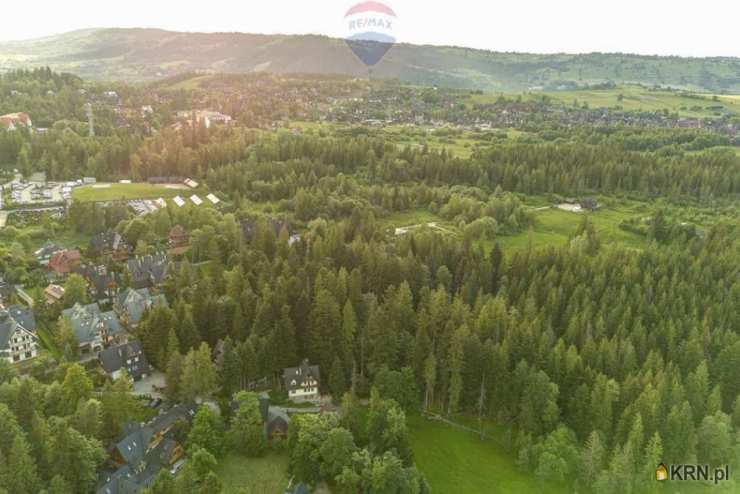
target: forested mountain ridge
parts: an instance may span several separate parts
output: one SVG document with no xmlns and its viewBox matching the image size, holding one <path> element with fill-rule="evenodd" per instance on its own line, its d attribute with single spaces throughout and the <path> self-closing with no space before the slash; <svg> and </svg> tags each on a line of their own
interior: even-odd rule
<svg viewBox="0 0 740 494">
<path fill-rule="evenodd" d="M 151 29 L 87 29 L 39 39 L 0 44 L 0 70 L 43 65 L 95 79 L 150 80 L 190 71 L 304 73 L 342 74 L 367 77 L 367 69 L 352 53 L 342 40 L 313 35 L 269 35 L 238 33 L 188 33 Z M 687 58 L 595 53 L 587 54 L 528 54 L 495 52 L 458 47 L 400 44 L 393 47 L 382 61 L 373 68 L 373 76 L 383 78 L 396 78 L 413 83 L 492 90 L 520 90 L 535 87 L 550 89 L 575 87 L 612 81 L 662 85 L 715 92 L 740 93 L 740 61 L 736 58 Z"/>
</svg>

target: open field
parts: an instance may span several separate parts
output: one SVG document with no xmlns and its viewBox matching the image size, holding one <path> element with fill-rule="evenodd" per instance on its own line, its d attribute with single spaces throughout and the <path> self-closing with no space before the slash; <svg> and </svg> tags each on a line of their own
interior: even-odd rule
<svg viewBox="0 0 740 494">
<path fill-rule="evenodd" d="M 263 458 L 248 458 L 231 453 L 219 461 L 216 472 L 224 487 L 224 494 L 236 494 L 241 488 L 246 488 L 246 492 L 253 493 L 283 493 L 290 479 L 288 472 L 288 454 L 279 454 L 269 451 Z"/>
<path fill-rule="evenodd" d="M 504 249 L 519 249 L 526 248 L 531 244 L 533 248 L 552 246 L 560 246 L 566 243 L 576 231 L 584 215 L 588 215 L 589 219 L 593 224 L 602 245 L 612 245 L 616 244 L 637 249 L 644 248 L 649 240 L 636 234 L 619 229 L 619 225 L 623 220 L 641 213 L 647 213 L 647 206 L 618 206 L 613 208 L 605 207 L 591 213 L 583 212 L 573 212 L 556 209 L 548 209 L 535 211 L 535 225 L 527 231 L 514 235 L 497 237 L 498 241 Z"/>
<path fill-rule="evenodd" d="M 648 239 L 620 229 L 619 225 L 624 219 L 643 214 L 647 215 L 649 210 L 647 204 L 633 203 L 611 207 L 604 207 L 592 213 L 580 212 L 572 212 L 549 208 L 539 209 L 548 205 L 537 198 L 532 198 L 533 209 L 532 213 L 536 219 L 533 228 L 514 235 L 500 235 L 496 239 L 505 250 L 525 249 L 531 244 L 533 248 L 552 246 L 561 246 L 568 242 L 576 231 L 584 215 L 588 215 L 595 228 L 602 245 L 611 245 L 616 244 L 630 248 L 641 249 L 647 245 Z M 459 229 L 435 214 L 423 209 L 419 209 L 397 213 L 381 219 L 381 224 L 389 230 L 432 222 L 455 234 L 460 234 Z M 490 248 L 494 241 L 486 241 L 486 247 Z"/>
<path fill-rule="evenodd" d="M 504 446 L 506 442 L 507 429 L 490 421 L 483 421 L 483 432 L 493 439 L 482 440 L 475 434 L 416 415 L 408 417 L 410 437 L 416 465 L 428 480 L 434 493 L 484 494 L 562 494 L 576 492 L 566 486 L 549 483 L 544 485 L 529 472 L 521 469 L 516 465 L 514 453 Z M 735 481 L 718 485 L 689 482 L 666 484 L 661 492 L 677 494 L 737 493 Z M 454 422 L 478 430 L 478 421 L 471 417 L 455 417 Z"/>
<path fill-rule="evenodd" d="M 129 184 L 114 183 L 110 184 L 101 184 L 87 185 L 76 188 L 73 192 L 73 198 L 82 202 L 101 201 L 129 200 L 136 199 L 152 199 L 161 197 L 166 199 L 178 195 L 189 197 L 192 193 L 189 189 L 185 187 L 178 189 L 173 186 L 157 185 L 145 183 L 135 183 Z"/>
<path fill-rule="evenodd" d="M 425 145 L 434 150 L 440 150 L 445 149 L 454 156 L 462 158 L 468 158 L 476 148 L 488 146 L 491 142 L 480 138 L 480 135 L 489 135 L 491 131 L 500 134 L 506 134 L 507 139 L 515 140 L 525 133 L 514 129 L 494 129 L 483 134 L 477 134 L 471 131 L 460 131 L 443 128 L 436 128 L 429 126 L 412 126 L 396 124 L 377 126 L 365 126 L 368 132 L 377 136 L 381 136 L 387 141 L 400 146 L 422 147 Z M 299 128 L 305 131 L 317 132 L 324 130 L 327 134 L 331 134 L 338 129 L 348 128 L 339 124 L 310 122 L 292 122 L 291 127 Z"/>
<path fill-rule="evenodd" d="M 471 433 L 455 429 L 450 426 L 418 416 L 408 417 L 411 442 L 416 465 L 426 477 L 435 493 L 477 494 L 491 493 L 506 494 L 547 493 L 559 494 L 567 492 L 563 487 L 551 485 L 542 486 L 533 476 L 517 467 L 511 454 L 494 440 L 483 440 Z M 503 437 L 503 429 L 496 430 L 490 427 L 487 431 L 495 437 Z"/>
<path fill-rule="evenodd" d="M 592 108 L 605 107 L 610 109 L 620 105 L 624 110 L 633 111 L 639 110 L 650 111 L 661 111 L 666 109 L 684 116 L 704 117 L 711 116 L 717 111 L 714 107 L 722 107 L 720 111 L 733 112 L 740 115 L 740 98 L 734 95 L 691 94 L 674 91 L 654 90 L 632 85 L 624 85 L 613 89 L 595 90 L 541 91 L 527 92 L 523 93 L 525 98 L 536 99 L 546 96 L 565 105 L 571 105 L 576 100 L 581 104 L 586 103 Z M 487 93 L 480 95 L 474 95 L 472 99 L 473 103 L 492 103 L 502 94 L 508 97 L 517 96 L 512 94 L 498 93 Z M 623 97 L 620 102 L 618 98 L 621 93 Z"/>
</svg>

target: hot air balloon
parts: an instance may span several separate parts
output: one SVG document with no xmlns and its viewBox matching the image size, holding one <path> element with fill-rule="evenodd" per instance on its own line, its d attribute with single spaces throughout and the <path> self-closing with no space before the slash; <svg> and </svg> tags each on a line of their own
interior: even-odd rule
<svg viewBox="0 0 740 494">
<path fill-rule="evenodd" d="M 345 40 L 350 48 L 360 61 L 370 68 L 378 63 L 385 55 L 395 42 L 395 27 L 397 18 L 395 12 L 385 4 L 374 1 L 367 1 L 356 4 L 348 10 L 344 17 L 346 32 Z"/>
</svg>

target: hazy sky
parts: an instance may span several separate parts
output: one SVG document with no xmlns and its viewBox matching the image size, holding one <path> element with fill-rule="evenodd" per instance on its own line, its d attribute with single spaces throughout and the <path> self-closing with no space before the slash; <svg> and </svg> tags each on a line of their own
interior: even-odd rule
<svg viewBox="0 0 740 494">
<path fill-rule="evenodd" d="M 500 2 L 487 0 L 422 1 L 414 0 L 390 0 L 383 2 L 393 8 L 398 17 L 395 27 L 400 41 L 416 43 L 449 44 L 502 51 L 551 52 L 589 52 L 594 51 L 693 56 L 740 56 L 740 3 L 736 0 L 505 0 Z M 90 27 L 152 27 L 188 31 L 230 31 L 272 33 L 318 33 L 342 37 L 344 26 L 342 20 L 347 9 L 357 2 L 338 0 L 241 0 L 172 1 L 164 0 L 93 1 L 89 0 L 6 1 L 0 9 L 0 40 L 25 39 Z"/>
</svg>

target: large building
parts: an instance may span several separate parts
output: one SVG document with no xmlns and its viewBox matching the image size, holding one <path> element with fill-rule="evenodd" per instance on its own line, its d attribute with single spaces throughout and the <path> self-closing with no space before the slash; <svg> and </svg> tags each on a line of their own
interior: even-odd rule
<svg viewBox="0 0 740 494">
<path fill-rule="evenodd" d="M 315 365 L 309 365 L 308 359 L 304 359 L 298 367 L 292 368 L 285 368 L 283 375 L 284 384 L 290 399 L 296 401 L 309 401 L 319 398 L 320 394 L 319 390 L 320 378 L 319 366 Z"/>
<path fill-rule="evenodd" d="M 84 356 L 88 354 L 97 354 L 110 344 L 123 342 L 126 338 L 126 334 L 119 322 L 117 315 L 112 311 L 103 312 L 97 303 L 82 305 L 78 303 L 71 308 L 62 311 L 62 317 L 68 319 L 75 334 L 79 347 L 80 353 Z"/>
<path fill-rule="evenodd" d="M 164 295 L 160 293 L 154 294 L 147 288 L 136 289 L 128 288 L 118 294 L 114 303 L 114 309 L 119 316 L 122 323 L 129 328 L 133 328 L 137 326 L 141 320 L 145 312 L 153 307 L 162 306 L 167 306 L 167 301 Z"/>
<path fill-rule="evenodd" d="M 111 347 L 103 351 L 98 355 L 98 359 L 105 371 L 115 380 L 119 378 L 125 370 L 129 377 L 135 381 L 145 378 L 151 373 L 151 368 L 144 354 L 141 344 L 138 340 L 136 340 L 120 345 Z"/>
<path fill-rule="evenodd" d="M 35 320 L 31 311 L 20 306 L 11 306 L 4 310 L 0 310 L 0 357 L 11 363 L 21 362 L 37 356 L 38 352 L 38 338 L 35 333 Z"/>
<path fill-rule="evenodd" d="M 96 494 L 137 494 L 150 487 L 162 469 L 171 469 L 174 464 L 184 457 L 185 451 L 177 439 L 177 423 L 186 424 L 191 423 L 197 409 L 193 404 L 180 404 L 160 413 L 147 423 L 129 423 L 125 429 L 125 436 L 110 448 L 112 469 L 101 472 Z"/>
</svg>

